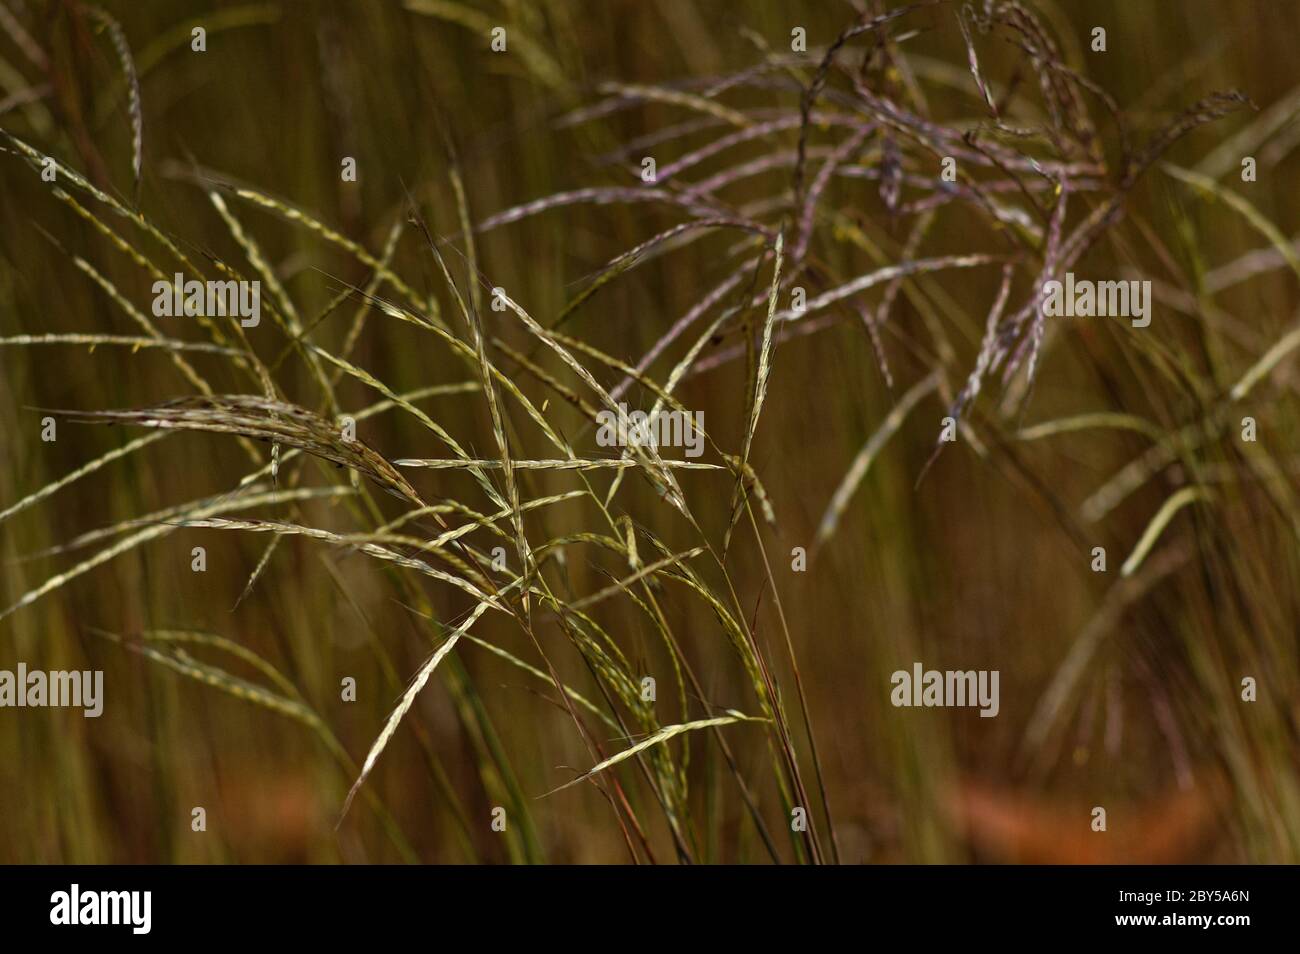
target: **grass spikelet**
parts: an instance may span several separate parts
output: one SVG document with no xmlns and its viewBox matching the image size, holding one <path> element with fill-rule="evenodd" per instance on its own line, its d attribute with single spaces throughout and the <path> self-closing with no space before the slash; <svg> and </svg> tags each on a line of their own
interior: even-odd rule
<svg viewBox="0 0 1300 954">
<path fill-rule="evenodd" d="M 676 566 L 705 552 L 705 548 L 698 547 L 659 560 L 641 567 L 634 573 L 612 585 L 590 595 L 566 604 L 568 610 L 574 611 L 583 609 L 624 592 L 640 580 L 672 566 Z"/>
<path fill-rule="evenodd" d="M 937 389 L 942 380 L 939 373 L 935 372 L 913 385 L 899 400 L 858 453 L 836 490 L 818 526 L 815 543 L 819 548 L 833 535 L 855 492 L 882 448 L 892 435 L 897 432 L 913 408 L 925 397 Z"/>
<path fill-rule="evenodd" d="M 1146 527 L 1134 549 L 1121 568 L 1121 577 L 1130 577 L 1137 571 L 1165 528 L 1180 509 L 1192 503 L 1199 501 L 1207 502 L 1213 499 L 1209 491 L 1202 487 L 1188 486 L 1178 491 L 1167 499 Z"/>
<path fill-rule="evenodd" d="M 128 455 L 163 438 L 167 434 L 159 433 L 137 438 L 118 448 L 104 454 L 63 477 L 51 482 L 9 507 L 0 513 L 0 524 L 18 513 L 32 506 L 66 486 L 87 475 L 93 473 L 110 463 Z"/>
<path fill-rule="evenodd" d="M 134 194 L 138 203 L 143 164 L 143 113 L 139 79 L 128 41 L 119 23 L 100 7 L 86 7 L 93 17 L 101 22 L 108 32 L 125 79 L 128 96 L 127 106 L 132 135 L 132 165 Z"/>
<path fill-rule="evenodd" d="M 176 525 L 152 525 L 133 534 L 67 570 L 57 574 L 35 589 L 26 593 L 15 603 L 0 612 L 0 620 L 24 607 L 28 606 L 81 575 L 144 543 L 166 535 L 176 529 Z M 197 507 L 188 513 L 188 519 L 202 519 L 232 509 L 252 505 L 254 501 L 252 497 L 242 497 L 237 494 L 224 496 L 221 500 Z M 270 505 L 299 499 L 301 492 L 281 491 L 260 495 L 255 503 Z"/>
<path fill-rule="evenodd" d="M 120 423 L 138 426 L 233 434 L 264 441 L 286 444 L 312 455 L 349 468 L 367 477 L 394 495 L 422 506 L 424 502 L 401 474 L 381 455 L 359 440 L 345 440 L 339 427 L 311 412 L 296 405 L 248 395 L 214 395 L 210 396 L 179 398 L 154 407 L 108 411 L 51 410 L 56 414 L 91 423 Z"/>
<path fill-rule="evenodd" d="M 787 309 L 777 313 L 774 320 L 782 322 L 798 322 L 842 300 L 856 295 L 879 284 L 896 279 L 951 268 L 971 268 L 1003 262 L 1003 256 L 983 254 L 970 254 L 919 259 L 882 268 L 854 279 L 808 300 L 803 311 Z"/>
<path fill-rule="evenodd" d="M 1236 193 L 1227 189 L 1210 177 L 1165 162 L 1160 166 L 1168 175 L 1198 190 L 1201 194 L 1219 199 L 1241 215 L 1248 223 L 1266 237 L 1296 275 L 1300 278 L 1300 259 L 1291 242 L 1255 205 Z"/>
<path fill-rule="evenodd" d="M 340 821 L 347 815 L 354 797 L 370 773 L 401 721 L 436 668 L 455 646 L 459 639 L 479 618 L 490 605 L 486 600 L 479 603 L 470 613 L 466 620 L 455 628 L 417 673 L 386 722 L 383 729 L 369 750 L 360 772 L 348 793 L 340 813 Z"/>
<path fill-rule="evenodd" d="M 638 85 L 609 82 L 600 85 L 598 92 L 607 95 L 614 95 L 633 100 L 641 100 L 665 103 L 678 106 L 711 116 L 739 129 L 746 130 L 752 126 L 751 120 L 742 113 L 711 100 L 676 90 L 647 85 Z"/>
<path fill-rule="evenodd" d="M 352 547 L 368 555 L 404 568 L 416 570 L 432 578 L 451 584 L 491 607 L 503 612 L 509 612 L 506 608 L 466 579 L 441 571 L 425 562 L 399 553 L 373 541 L 394 539 L 386 535 L 362 534 L 339 534 L 324 529 L 268 520 L 237 520 L 199 515 L 180 519 L 176 526 L 295 535 L 322 540 L 337 546 Z M 410 546 L 433 549 L 431 545 L 409 538 L 397 538 L 394 542 Z"/>
<path fill-rule="evenodd" d="M 507 36 L 510 50 L 517 51 L 529 72 L 541 83 L 565 97 L 572 96 L 572 87 L 566 75 L 553 58 L 538 42 L 516 26 L 509 26 Z M 462 25 L 484 37 L 488 37 L 492 29 L 501 25 L 498 20 L 468 5 L 448 0 L 405 0 L 404 7 L 410 12 L 433 17 Z"/>
<path fill-rule="evenodd" d="M 580 362 L 549 332 L 540 325 L 523 309 L 508 296 L 503 294 L 501 299 L 524 323 L 527 328 L 558 355 L 601 399 L 607 408 L 617 415 L 620 433 L 628 433 L 632 431 L 625 409 L 615 402 L 609 394 Z M 647 474 L 670 504 L 685 516 L 691 519 L 683 494 L 675 479 L 654 446 L 631 440 L 633 452 L 644 464 Z"/>
<path fill-rule="evenodd" d="M 738 474 L 731 504 L 731 520 L 724 537 L 724 553 L 729 547 L 731 532 L 739 518 L 746 485 L 742 469 L 748 465 L 754 436 L 757 430 L 759 418 L 766 398 L 771 370 L 775 321 L 783 260 L 784 240 L 783 234 L 778 234 L 774 246 L 774 261 L 772 279 L 770 287 L 767 313 L 763 328 L 753 395 L 750 401 L 750 413 L 740 457 L 741 470 Z"/>
<path fill-rule="evenodd" d="M 695 721 L 688 723 L 666 726 L 647 738 L 603 761 L 579 777 L 546 793 L 547 796 L 551 795 L 587 780 L 609 768 L 624 761 L 653 746 L 658 745 L 686 732 L 744 722 L 766 722 L 770 720 L 745 715 L 735 710 L 727 710 L 727 715 L 720 717 Z"/>
</svg>

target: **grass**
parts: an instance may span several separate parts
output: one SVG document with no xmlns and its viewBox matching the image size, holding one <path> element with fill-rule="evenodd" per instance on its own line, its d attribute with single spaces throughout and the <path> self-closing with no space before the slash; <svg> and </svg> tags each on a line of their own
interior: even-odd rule
<svg viewBox="0 0 1300 954">
<path fill-rule="evenodd" d="M 1176 13 L 1163 49 L 1128 12 L 1099 7 L 1111 50 L 1088 55 L 1089 19 L 1069 5 L 1004 2 L 756 12 L 743 29 L 716 3 L 608 10 L 414 1 L 367 17 L 328 5 L 183 6 L 165 16 L 126 4 L 60 3 L 51 18 L 0 19 L 1 351 L 7 466 L 0 470 L 0 658 L 106 669 L 107 713 L 89 727 L 54 710 L 0 723 L 0 787 L 21 799 L 0 825 L 3 860 L 795 862 L 1160 859 L 1294 861 L 1300 854 L 1296 653 L 1300 513 L 1293 456 L 1296 247 L 1279 224 L 1293 218 L 1293 93 L 1262 68 L 1278 38 L 1219 7 Z M 998 720 L 888 706 L 889 674 L 920 660 L 937 669 L 998 668 L 1005 694 Z M 1101 279 L 1148 278 L 1160 289 L 1154 323 L 1047 317 L 1042 286 L 1071 270 Z M 153 317 L 147 289 L 178 271 L 198 280 L 260 280 L 267 322 Z M 624 405 L 705 413 L 704 459 L 642 441 L 605 449 L 593 433 L 602 410 L 630 429 Z M 1161 74 L 1196 56 L 1230 25 L 1229 47 L 1195 81 L 1138 99 Z M 1092 805 L 1110 806 L 1115 844 L 1096 849 L 1082 834 Z M 1259 181 L 1244 183 L 1220 142 L 1261 155 Z M 791 24 L 808 27 L 809 50 L 787 53 Z M 189 806 L 207 806 L 210 831 L 188 831 Z M 190 25 L 207 25 L 209 51 L 189 51 Z M 1150 820 L 1179 805 L 1179 838 Z M 493 26 L 507 26 L 508 52 L 487 48 Z M 1242 416 L 1258 420 L 1258 441 L 1238 440 Z M 1244 675 L 1259 680 L 1258 701 L 1241 701 Z M 341 158 L 357 160 L 358 182 L 339 179 Z M 1116 565 L 1089 569 L 1097 545 Z"/>
</svg>

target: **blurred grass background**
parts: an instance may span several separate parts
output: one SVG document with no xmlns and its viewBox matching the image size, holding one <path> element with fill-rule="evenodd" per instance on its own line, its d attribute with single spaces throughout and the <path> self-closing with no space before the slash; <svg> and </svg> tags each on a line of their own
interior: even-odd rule
<svg viewBox="0 0 1300 954">
<path fill-rule="evenodd" d="M 954 381 L 971 365 L 997 277 L 991 269 L 945 273 L 924 286 L 946 330 L 941 335 L 901 296 L 884 335 L 898 385 L 888 388 L 859 321 L 782 341 L 752 459 L 778 514 L 768 543 L 811 707 L 843 858 L 851 861 L 1090 860 L 1089 809 L 1107 805 L 1117 859 L 1295 861 L 1300 853 L 1296 760 L 1300 579 L 1296 532 L 1260 480 L 1231 480 L 1211 513 L 1178 516 L 1165 541 L 1187 557 L 1125 604 L 1116 584 L 1120 562 L 1182 477 L 1176 464 L 1093 525 L 1078 520 L 1079 504 L 1148 445 L 1140 435 L 1103 429 L 1016 443 L 1016 427 L 1089 411 L 1130 411 L 1173 431 L 1195 407 L 1159 366 L 1190 368 L 1211 389 L 1232 382 L 1297 321 L 1296 275 L 1280 268 L 1193 302 L 1190 315 L 1158 302 L 1146 337 L 1094 321 L 1060 333 L 1020 420 L 975 419 L 989 459 L 959 442 L 914 489 L 946 405 L 928 395 L 875 461 L 830 544 L 813 552 L 806 573 L 789 572 L 790 548 L 807 546 L 848 466 L 943 340 L 956 350 Z M 334 829 L 350 779 L 303 726 L 167 671 L 95 634 L 173 627 L 219 633 L 262 654 L 294 683 L 359 762 L 430 641 L 376 565 L 296 537 L 282 542 L 250 597 L 231 611 L 267 544 L 263 536 L 183 529 L 120 557 L 0 621 L 0 667 L 104 669 L 107 701 L 97 721 L 72 710 L 0 710 L 0 862 L 627 861 L 628 853 L 605 799 L 585 785 L 537 798 L 591 764 L 566 715 L 515 667 L 462 642 L 422 694 L 369 781 L 411 846 L 405 855 L 362 802 Z M 130 42 L 140 76 L 145 148 L 139 208 L 194 254 L 241 262 L 241 250 L 190 175 L 196 167 L 281 197 L 373 251 L 383 247 L 410 189 L 438 235 L 457 231 L 439 121 L 456 137 L 474 220 L 543 195 L 627 177 L 594 161 L 604 151 L 685 118 L 679 108 L 655 103 L 570 129 L 554 122 L 606 80 L 650 84 L 740 70 L 760 56 L 743 28 L 783 50 L 795 25 L 822 48 L 857 14 L 851 3 L 497 2 L 440 5 L 437 17 L 388 2 L 104 2 Z M 1297 18 L 1285 3 L 1033 3 L 1087 74 L 1115 97 L 1137 128 L 1152 129 L 1209 92 L 1236 86 L 1263 108 L 1292 102 L 1253 183 L 1239 183 L 1235 157 L 1220 176 L 1291 238 L 1297 230 Z M 49 60 L 33 63 L 12 32 L 0 33 L 0 99 L 48 83 L 41 96 L 0 116 L 0 125 L 120 196 L 131 196 L 131 140 L 122 73 L 111 45 L 77 3 L 4 2 Z M 153 404 L 191 391 L 161 352 L 0 347 L 0 509 L 140 433 L 60 422 L 56 443 L 41 443 L 39 408 L 120 408 Z M 0 335 L 135 331 L 117 306 L 69 260 L 81 254 L 143 309 L 151 299 L 148 278 L 50 193 L 24 162 L 0 156 Z M 0 525 L 5 607 L 69 561 L 23 558 L 87 531 L 230 488 L 248 469 L 241 447 L 227 438 L 182 433 L 159 442 Z M 640 204 L 564 208 L 483 234 L 478 251 L 483 271 L 538 317 L 558 315 L 584 275 L 678 219 L 670 209 Z M 603 289 L 566 330 L 632 363 L 723 274 L 731 238 L 721 234 L 647 263 Z M 1239 215 L 1155 171 L 1135 190 L 1134 207 L 1193 278 L 1267 244 Z M 306 316 L 321 313 L 345 281 L 365 285 L 367 269 L 309 233 L 245 205 L 237 210 Z M 767 858 L 710 738 L 693 740 L 690 782 L 704 861 L 760 861 Z M 1203 457 L 1244 474 L 1243 454 L 1277 462 L 1283 500 L 1296 498 L 1296 376 L 1285 365 L 1253 396 L 1259 449 L 1226 438 Z M 371 317 L 352 360 L 402 389 L 468 380 L 464 366 L 411 328 Z M 929 668 L 1001 670 L 1001 714 L 892 708 L 888 675 L 919 660 Z M 669 597 L 664 605 L 714 704 L 751 710 L 742 673 L 705 605 Z M 744 434 L 744 361 L 688 379 L 678 396 L 734 449 Z M 1030 756 L 1022 750 L 1041 696 L 1081 638 L 1100 638 L 1066 713 Z M 741 526 L 729 565 L 766 645 L 780 639 L 760 563 Z M 837 181 L 826 204 L 866 227 L 892 257 L 907 236 L 882 218 L 873 185 Z M 728 737 L 773 829 L 789 826 L 770 779 L 762 734 L 743 727 Z M 954 11 L 943 6 L 918 17 L 917 55 L 948 64 L 970 86 Z M 494 455 L 483 402 L 453 394 L 421 405 L 486 458 Z M 613 605 L 597 614 L 667 691 L 668 660 L 644 621 Z M 363 423 L 363 438 L 389 457 L 438 456 L 412 420 L 386 413 Z M 1088 272 L 1107 278 L 1132 259 L 1166 267 L 1131 221 L 1088 257 Z M 1189 168 L 1259 117 L 1243 113 L 1195 131 L 1167 157 Z M 728 485 L 718 477 L 681 478 L 715 536 L 726 526 Z M 401 241 L 393 269 L 431 295 L 440 283 L 418 240 Z M 674 550 L 686 547 L 646 487 L 624 489 Z M 970 91 L 927 89 L 934 113 L 955 121 L 975 115 Z M 545 62 L 489 52 L 482 23 L 506 25 L 515 51 L 531 39 Z M 948 218 L 927 254 L 969 250 L 979 231 Z M 536 663 L 523 635 L 489 616 L 478 635 Z M 415 475 L 412 483 L 440 496 L 474 495 L 466 475 Z M 828 244 L 824 259 L 849 277 L 876 265 L 846 243 Z M 580 507 L 562 503 L 543 518 L 552 537 L 583 528 Z M 313 398 L 308 371 L 288 361 L 279 380 L 290 398 Z M 246 388 L 219 361 L 194 358 L 223 392 Z M 565 680 L 590 693 L 591 674 L 556 647 Z M 1245 328 L 1235 342 L 1205 328 L 1212 308 Z M 321 325 L 322 340 L 342 341 L 355 303 Z M 375 397 L 345 379 L 339 399 L 357 409 Z M 492 806 L 508 805 L 512 824 L 504 837 L 488 826 Z M 606 581 L 593 566 L 568 568 L 591 591 Z M 1260 702 L 1239 702 L 1243 675 L 1260 679 Z M 1091 573 L 1089 547 L 1107 547 L 1109 573 Z M 189 26 L 207 26 L 207 52 L 189 51 Z M 1091 27 L 1107 28 L 1107 53 L 1088 52 Z M 569 487 L 536 474 L 529 497 Z M 207 808 L 208 832 L 190 832 L 191 807 Z M 207 573 L 189 571 L 193 546 L 207 547 Z M 339 181 L 343 156 L 356 157 L 358 182 Z M 340 701 L 342 677 L 357 679 L 358 702 Z M 647 834 L 671 858 L 665 825 Z"/>
</svg>

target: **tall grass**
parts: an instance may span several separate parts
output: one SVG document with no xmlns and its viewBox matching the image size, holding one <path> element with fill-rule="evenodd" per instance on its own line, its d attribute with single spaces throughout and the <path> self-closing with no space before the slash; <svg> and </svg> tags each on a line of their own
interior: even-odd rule
<svg viewBox="0 0 1300 954">
<path fill-rule="evenodd" d="M 2 659 L 88 660 L 109 671 L 109 716 L 90 727 L 41 714 L 37 733 L 0 735 L 0 789 L 24 794 L 0 830 L 0 858 L 47 859 L 569 861 L 1129 860 L 1175 856 L 1292 861 L 1300 854 L 1295 665 L 1300 508 L 1293 455 L 1296 254 L 1277 195 L 1295 158 L 1258 77 L 1131 102 L 1136 82 L 1113 74 L 1139 41 L 1133 22 L 1109 15 L 1110 59 L 1089 58 L 1077 10 L 1004 2 L 761 13 L 740 32 L 712 4 L 682 4 L 673 59 L 624 62 L 609 40 L 631 24 L 664 35 L 657 11 L 414 1 L 384 12 L 258 4 L 161 21 L 128 5 L 67 3 L 52 18 L 0 21 L 26 69 L 0 62 L 6 107 L 0 119 L 5 182 L 4 429 Z M 919 659 L 936 668 L 999 668 L 1006 696 L 998 723 L 888 706 L 889 674 Z M 1070 272 L 1153 280 L 1160 306 L 1152 326 L 1045 315 L 1043 285 Z M 154 318 L 148 288 L 180 270 L 187 278 L 262 281 L 264 320 Z M 602 411 L 630 428 L 625 402 L 648 412 L 705 410 L 704 458 L 639 440 L 612 450 L 595 440 Z M 216 76 L 224 85 L 194 94 L 207 111 L 245 104 L 263 130 L 186 120 L 185 89 Z M 1260 181 L 1247 186 L 1209 144 L 1230 130 L 1241 152 L 1261 156 Z M 1111 805 L 1115 846 L 1075 837 L 1094 804 Z M 1152 821 L 1162 804 L 1187 805 L 1174 847 Z M 324 102 L 285 86 L 290 66 L 307 67 Z M 256 84 L 270 81 L 294 104 L 289 125 Z M 210 52 L 188 52 L 189 24 L 208 23 Z M 210 832 L 188 831 L 189 806 L 209 806 Z M 485 34 L 507 24 L 511 52 L 492 54 Z M 808 27 L 809 50 L 787 53 L 791 25 Z M 338 180 L 343 156 L 357 158 L 360 182 Z M 1258 702 L 1240 701 L 1242 676 L 1258 679 Z M 1244 415 L 1257 419 L 1260 440 L 1238 440 Z M 211 570 L 191 574 L 191 548 L 202 546 Z M 1110 554 L 1108 572 L 1090 572 L 1094 546 Z"/>
</svg>

